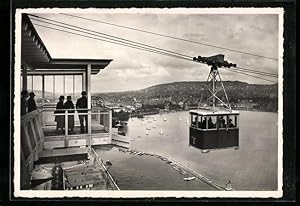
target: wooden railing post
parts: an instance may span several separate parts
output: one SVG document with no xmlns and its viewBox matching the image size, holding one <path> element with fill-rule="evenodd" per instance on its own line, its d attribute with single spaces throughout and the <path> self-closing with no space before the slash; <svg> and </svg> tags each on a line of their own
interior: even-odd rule
<svg viewBox="0 0 300 206">
<path fill-rule="evenodd" d="M 67 142 L 68 128 L 68 112 L 66 109 L 65 113 L 64 118 L 65 116 L 65 147 L 67 147 Z"/>
<path fill-rule="evenodd" d="M 92 125 L 91 116 L 91 109 L 89 109 L 88 112 L 88 136 L 89 140 L 88 143 L 89 141 L 88 146 L 91 150 L 92 142 L 92 134 L 91 136 L 92 132 L 91 130 L 92 126 L 91 123 Z"/>
<path fill-rule="evenodd" d="M 109 110 L 109 125 L 108 126 L 109 130 L 110 142 L 112 141 L 112 110 Z"/>
</svg>

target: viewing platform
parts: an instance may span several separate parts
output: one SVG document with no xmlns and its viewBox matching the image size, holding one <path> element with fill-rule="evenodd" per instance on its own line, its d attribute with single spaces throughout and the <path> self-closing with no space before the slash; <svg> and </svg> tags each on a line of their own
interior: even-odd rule
<svg viewBox="0 0 300 206">
<path fill-rule="evenodd" d="M 64 170 L 65 174 L 72 172 L 82 175 L 82 180 L 86 178 L 75 169 L 78 165 L 78 161 L 85 161 L 90 170 L 89 176 L 97 177 L 93 185 L 99 185 L 93 188 L 109 189 L 114 189 L 118 187 L 112 187 L 102 178 L 107 177 L 110 182 L 114 182 L 112 178 L 105 169 L 100 157 L 96 157 L 91 146 L 100 145 L 113 145 L 125 147 L 130 147 L 130 138 L 119 135 L 117 130 L 112 127 L 112 111 L 104 107 L 98 107 L 93 104 L 91 96 L 92 91 L 91 76 L 96 75 L 103 69 L 109 65 L 112 59 L 87 59 L 65 58 L 53 58 L 47 49 L 27 14 L 23 14 L 22 17 L 21 34 L 21 55 L 20 64 L 15 67 L 21 71 L 16 81 L 19 81 L 21 86 L 16 98 L 20 99 L 19 95 L 21 91 L 36 92 L 35 98 L 37 109 L 20 114 L 18 111 L 16 115 L 21 118 L 20 125 L 20 136 L 15 137 L 17 147 L 19 152 L 14 158 L 21 158 L 19 169 L 16 175 L 20 175 L 20 184 L 18 183 L 16 190 L 32 189 L 37 187 L 37 184 L 47 180 L 43 179 L 46 173 L 53 183 L 54 174 L 52 170 L 45 167 L 53 167 L 59 164 L 63 169 L 65 165 L 73 164 L 74 169 Z M 86 107 L 73 109 L 66 109 L 60 110 L 55 106 L 60 95 L 69 96 L 75 101 L 83 90 L 86 94 Z M 84 132 L 80 129 L 79 114 L 84 116 Z M 22 109 L 27 110 L 27 97 L 23 97 Z M 61 130 L 58 131 L 56 126 L 59 118 Z M 40 183 L 39 189 L 50 188 Z M 67 185 L 63 178 L 59 181 L 65 186 Z M 102 164 L 97 166 L 94 161 L 95 159 Z M 74 123 L 73 132 L 71 129 Z M 91 185 L 90 181 L 87 185 Z M 84 185 L 76 185 L 80 187 Z M 78 179 L 75 174 L 75 179 Z"/>
</svg>

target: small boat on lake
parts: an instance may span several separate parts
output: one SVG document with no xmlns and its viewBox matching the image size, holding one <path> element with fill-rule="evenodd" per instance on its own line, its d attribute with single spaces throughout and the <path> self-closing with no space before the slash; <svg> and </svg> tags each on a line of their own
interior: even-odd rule
<svg viewBox="0 0 300 206">
<path fill-rule="evenodd" d="M 138 114 L 137 117 L 138 118 L 142 118 L 145 117 L 141 114 Z M 143 121 L 143 120 L 142 119 L 142 121 Z"/>
<path fill-rule="evenodd" d="M 186 177 L 185 176 L 184 181 L 190 181 L 195 179 L 195 177 Z"/>
</svg>

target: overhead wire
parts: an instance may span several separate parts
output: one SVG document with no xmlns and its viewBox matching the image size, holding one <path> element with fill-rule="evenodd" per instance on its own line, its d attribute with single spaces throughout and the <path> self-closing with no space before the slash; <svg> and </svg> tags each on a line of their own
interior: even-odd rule
<svg viewBox="0 0 300 206">
<path fill-rule="evenodd" d="M 231 69 L 236 70 L 238 70 L 239 71 L 251 73 L 260 75 L 269 77 L 274 78 L 278 78 L 278 75 L 274 74 L 268 73 L 257 71 L 244 69 L 240 67 L 234 67 Z"/>
<path fill-rule="evenodd" d="M 204 46 L 211 47 L 215 48 L 229 51 L 239 53 L 253 56 L 268 59 L 278 61 L 278 58 L 270 57 L 256 54 L 238 50 L 214 45 L 201 42 L 195 41 L 190 40 L 172 36 L 154 32 L 144 30 L 126 26 L 121 25 L 107 22 L 93 19 L 84 17 L 82 17 L 70 14 L 63 13 L 59 13 L 63 15 L 72 17 L 86 20 L 100 23 L 118 27 L 136 31 L 150 34 L 154 35 L 168 38 L 182 41 L 191 43 L 198 44 Z"/>
<path fill-rule="evenodd" d="M 153 53 L 155 53 L 171 57 L 177 58 L 194 62 L 192 59 L 186 58 L 179 56 L 174 55 L 149 49 L 145 48 L 142 48 L 138 46 L 131 46 L 127 44 L 123 43 L 124 44 L 116 42 L 107 40 L 94 37 L 85 35 L 72 32 L 63 30 L 61 29 L 51 27 L 43 25 L 37 24 L 36 23 L 33 25 L 43 27 L 45 28 L 54 30 L 75 35 L 92 39 L 101 41 L 115 44 L 123 46 L 140 50 L 147 51 Z"/>
<path fill-rule="evenodd" d="M 278 75 L 274 73 L 272 73 L 260 71 L 249 69 L 248 69 L 241 67 L 235 67 L 238 69 L 243 70 L 248 72 L 252 71 L 251 72 L 259 73 L 263 75 L 267 75 L 271 76 L 278 77 Z"/>
<path fill-rule="evenodd" d="M 36 24 L 35 25 L 67 33 L 93 39 L 111 43 L 120 45 L 132 48 L 146 51 L 163 55 L 177 58 L 190 61 L 195 62 L 195 61 L 189 58 L 183 57 L 188 55 L 181 54 L 167 50 L 161 49 L 157 47 L 153 47 L 145 44 L 141 44 L 146 46 L 141 46 L 140 47 L 140 43 L 136 42 L 133 44 L 127 42 L 127 41 L 131 42 L 128 40 L 113 36 L 113 39 L 106 37 L 104 37 L 113 41 L 93 37 L 76 33 L 59 29 L 42 25 Z M 271 77 L 276 77 L 276 74 L 272 74 L 270 73 L 253 70 L 238 67 L 234 69 L 230 69 L 224 68 L 230 71 L 239 73 L 247 75 L 247 74 L 245 72 L 258 74 L 259 75 L 263 75 Z M 34 20 L 61 27 L 64 28 L 78 32 L 80 32 L 95 36 L 99 36 L 93 33 L 79 30 L 77 29 L 71 28 L 64 26 L 55 24 L 40 20 L 41 19 L 34 19 Z M 248 75 L 252 77 L 272 82 L 275 82 L 270 80 L 269 80 L 256 76 L 252 75 Z M 65 25 L 69 25 L 62 22 L 57 22 Z M 76 27 L 85 30 L 88 30 L 80 27 Z M 75 27 L 77 26 L 70 25 L 68 26 Z M 91 31 L 97 33 L 96 31 L 90 30 Z M 110 35 L 103 35 L 106 36 L 112 36 Z M 53 21 L 48 19 L 47 19 L 49 21 Z M 155 48 L 156 49 L 151 49 L 151 48 Z M 102 36 L 99 37 L 103 38 Z"/>
<path fill-rule="evenodd" d="M 264 78 L 253 75 L 248 74 L 244 72 L 233 70 L 231 70 L 227 68 L 222 68 L 229 71 L 238 73 L 248 76 L 263 80 L 268 81 L 274 83 L 278 83 L 275 81 L 269 80 Z"/>
<path fill-rule="evenodd" d="M 112 38 L 114 39 L 118 39 L 119 41 L 128 42 L 131 44 L 136 44 L 141 45 L 147 47 L 149 47 L 153 49 L 162 50 L 162 51 L 185 57 L 192 58 L 192 56 L 190 56 L 183 54 L 160 48 L 145 44 L 139 42 L 133 41 L 126 39 L 118 37 L 100 32 L 97 31 L 84 28 L 62 22 L 38 16 L 30 14 L 29 15 L 36 18 L 31 18 L 33 19 L 37 21 L 38 21 L 51 24 L 57 26 L 58 26 L 57 24 L 46 22 L 40 19 L 43 19 L 47 21 L 63 24 L 65 26 L 61 26 L 67 28 L 66 26 L 73 27 L 77 29 L 83 30 L 86 33 L 85 31 L 95 33 L 105 37 L 112 40 Z"/>
<path fill-rule="evenodd" d="M 94 33 L 100 34 L 102 38 L 102 36 L 108 36 L 108 39 L 124 43 L 124 42 L 128 43 L 128 41 L 131 45 L 131 43 L 141 45 L 144 47 L 148 47 L 152 48 L 156 50 L 159 50 L 177 55 L 183 56 L 185 57 L 192 58 L 192 57 L 187 55 L 175 52 L 168 50 L 163 49 L 156 47 L 151 46 L 146 44 L 141 44 L 143 43 L 133 41 L 126 39 L 110 35 L 92 30 L 87 29 L 80 27 L 72 25 L 57 21 L 34 15 L 29 14 L 31 15 L 30 16 L 38 18 L 38 19 L 32 18 L 33 19 L 37 21 L 38 21 L 51 24 L 57 26 L 59 26 L 56 24 L 50 23 L 39 19 L 44 19 L 46 19 L 45 20 L 54 22 L 65 25 L 70 26 L 76 28 L 80 28 L 78 29 L 83 30 L 84 33 L 87 33 L 87 32 L 84 31 L 88 31 L 88 35 L 89 34 L 92 34 L 89 32 L 93 32 L 92 36 L 93 35 L 95 35 Z M 246 71 L 250 73 L 254 73 L 268 76 L 272 76 L 277 77 L 277 75 L 275 74 L 264 72 L 253 70 L 242 68 L 238 68 L 244 71 Z M 65 28 L 70 29 L 69 27 L 59 25 L 61 27 Z"/>
</svg>

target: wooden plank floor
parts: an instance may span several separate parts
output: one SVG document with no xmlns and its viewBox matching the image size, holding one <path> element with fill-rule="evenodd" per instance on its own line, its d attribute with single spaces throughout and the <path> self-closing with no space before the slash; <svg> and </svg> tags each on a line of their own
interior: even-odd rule
<svg viewBox="0 0 300 206">
<path fill-rule="evenodd" d="M 68 148 L 63 148 L 48 150 L 42 150 L 44 151 L 40 152 L 39 157 L 38 164 L 42 164 L 59 162 L 78 161 L 82 160 L 86 160 L 88 157 L 88 148 L 86 147 L 82 148 L 78 147 L 70 148 L 72 147 Z"/>
<path fill-rule="evenodd" d="M 75 148 L 65 148 L 49 150 L 45 150 L 41 152 L 39 156 L 40 158 L 49 157 L 65 156 L 72 155 L 86 154 L 88 153 L 88 149 L 87 147 L 81 148 L 77 147 Z"/>
</svg>

